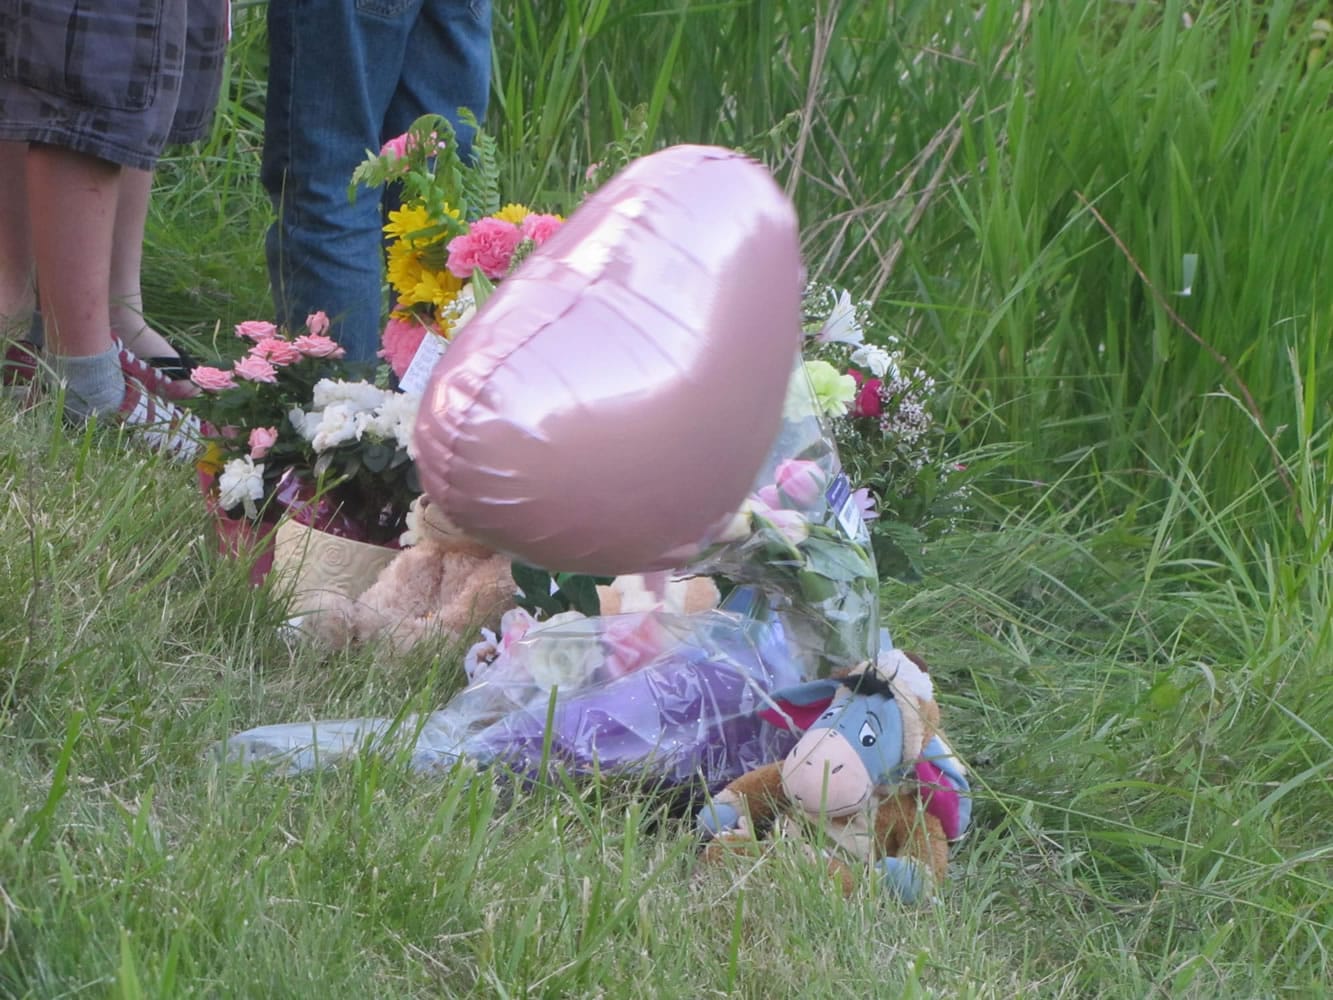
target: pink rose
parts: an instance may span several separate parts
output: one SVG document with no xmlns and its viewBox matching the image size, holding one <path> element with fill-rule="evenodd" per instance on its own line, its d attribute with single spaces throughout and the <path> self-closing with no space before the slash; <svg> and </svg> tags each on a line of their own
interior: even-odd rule
<svg viewBox="0 0 1333 1000">
<path fill-rule="evenodd" d="M 259 459 L 265 457 L 276 442 L 278 437 L 277 429 L 273 427 L 252 428 L 248 440 L 251 459 Z"/>
<path fill-rule="evenodd" d="M 326 313 L 321 310 L 311 313 L 306 320 L 306 326 L 309 334 L 318 336 L 326 334 L 329 328 L 330 323 Z"/>
<path fill-rule="evenodd" d="M 601 619 L 602 625 L 601 640 L 604 646 L 606 671 L 613 678 L 618 678 L 634 672 L 648 665 L 673 643 L 672 636 L 652 611 L 645 613 L 608 616 Z"/>
<path fill-rule="evenodd" d="M 426 328 L 419 320 L 391 317 L 385 327 L 382 337 L 382 347 L 377 356 L 387 360 L 396 377 L 402 378 L 420 346 L 426 334 Z"/>
<path fill-rule="evenodd" d="M 515 249 L 522 238 L 522 234 L 518 226 L 505 221 L 488 217 L 475 222 L 468 233 L 455 238 L 448 243 L 448 270 L 459 278 L 469 278 L 475 269 L 480 269 L 485 276 L 493 280 L 504 278 Z"/>
<path fill-rule="evenodd" d="M 877 417 L 881 415 L 883 407 L 881 394 L 882 380 L 875 378 L 866 379 L 859 371 L 852 369 L 848 373 L 854 378 L 858 385 L 858 389 L 850 408 L 850 415 L 854 417 Z"/>
<path fill-rule="evenodd" d="M 825 486 L 825 477 L 819 466 L 811 460 L 787 459 L 779 463 L 775 471 L 775 486 L 795 505 L 802 508 L 808 508 L 816 504 L 820 498 Z"/>
<path fill-rule="evenodd" d="M 234 364 L 234 374 L 249 381 L 274 384 L 277 380 L 277 372 L 274 366 L 262 358 L 249 355 Z"/>
<path fill-rule="evenodd" d="M 289 365 L 300 361 L 304 355 L 294 344 L 284 339 L 273 337 L 260 340 L 253 346 L 249 354 L 253 357 L 262 359 L 277 367 Z"/>
<path fill-rule="evenodd" d="M 530 214 L 521 221 L 520 231 L 523 238 L 530 239 L 539 247 L 546 242 L 563 223 L 561 219 L 553 215 L 545 214 Z"/>
<path fill-rule="evenodd" d="M 235 333 L 238 338 L 256 341 L 276 336 L 278 332 L 276 325 L 272 322 L 253 320 L 240 323 L 235 326 Z"/>
<path fill-rule="evenodd" d="M 345 356 L 345 350 L 333 340 L 325 336 L 320 335 L 298 336 L 293 343 L 294 347 L 302 354 L 308 357 L 337 359 Z"/>
<path fill-rule="evenodd" d="M 200 366 L 191 370 L 190 379 L 203 390 L 218 392 L 236 387 L 236 383 L 231 372 L 214 367 Z"/>
</svg>

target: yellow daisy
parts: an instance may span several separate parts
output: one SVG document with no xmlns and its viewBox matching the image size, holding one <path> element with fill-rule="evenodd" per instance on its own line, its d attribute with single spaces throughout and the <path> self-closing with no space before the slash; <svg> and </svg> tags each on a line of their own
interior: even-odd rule
<svg viewBox="0 0 1333 1000">
<path fill-rule="evenodd" d="M 383 228 L 385 234 L 396 239 L 403 240 L 411 234 L 429 227 L 434 224 L 425 206 L 407 205 L 389 212 L 389 221 Z"/>
<path fill-rule="evenodd" d="M 531 214 L 531 210 L 525 206 L 515 203 L 511 203 L 506 205 L 491 217 L 517 225 L 528 215 Z"/>
</svg>

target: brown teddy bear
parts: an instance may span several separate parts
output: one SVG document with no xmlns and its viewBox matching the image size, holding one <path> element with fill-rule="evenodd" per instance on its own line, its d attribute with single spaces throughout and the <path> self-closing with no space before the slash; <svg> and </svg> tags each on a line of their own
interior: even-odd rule
<svg viewBox="0 0 1333 1000">
<path fill-rule="evenodd" d="M 496 627 L 503 612 L 515 606 L 516 588 L 510 572 L 511 559 L 464 536 L 441 511 L 424 497 L 415 502 L 409 517 L 409 535 L 415 543 L 401 550 L 377 576 L 375 583 L 356 599 L 328 593 L 302 617 L 299 628 L 336 649 L 384 636 L 396 652 L 407 651 L 426 638 L 459 639 L 481 627 Z"/>
<path fill-rule="evenodd" d="M 717 608 L 720 598 L 718 588 L 711 578 L 704 576 L 672 578 L 666 573 L 624 575 L 614 578 L 609 585 L 599 585 L 596 589 L 599 600 L 600 613 L 605 616 L 658 610 L 676 614 L 691 614 Z"/>
<path fill-rule="evenodd" d="M 773 835 L 821 845 L 828 870 L 850 893 L 856 869 L 872 871 L 883 887 L 907 903 L 921 900 L 945 877 L 951 842 L 962 836 L 970 822 L 970 794 L 965 770 L 938 734 L 939 714 L 930 679 L 917 660 L 896 649 L 881 654 L 875 667 L 863 664 L 842 676 L 807 682 L 773 692 L 774 707 L 760 711 L 761 718 L 783 728 L 804 729 L 804 734 L 783 760 L 764 765 L 729 783 L 697 814 L 697 829 L 711 842 L 704 855 L 713 860 L 725 850 L 754 844 L 757 829 L 771 827 Z"/>
</svg>

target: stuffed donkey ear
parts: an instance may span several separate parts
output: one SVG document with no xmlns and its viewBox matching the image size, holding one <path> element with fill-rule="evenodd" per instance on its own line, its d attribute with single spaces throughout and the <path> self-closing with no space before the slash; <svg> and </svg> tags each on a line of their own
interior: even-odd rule
<svg viewBox="0 0 1333 1000">
<path fill-rule="evenodd" d="M 777 690 L 771 694 L 772 700 L 777 703 L 778 709 L 768 706 L 758 710 L 759 717 L 777 728 L 807 730 L 827 708 L 842 685 L 837 680 L 826 679 L 806 682 Z"/>
</svg>

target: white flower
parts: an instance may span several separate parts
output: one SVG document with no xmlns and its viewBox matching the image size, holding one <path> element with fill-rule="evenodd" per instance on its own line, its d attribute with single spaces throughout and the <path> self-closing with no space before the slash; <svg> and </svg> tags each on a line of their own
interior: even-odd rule
<svg viewBox="0 0 1333 1000">
<path fill-rule="evenodd" d="M 310 440 L 315 452 L 321 453 L 328 449 L 356 438 L 357 430 L 353 409 L 346 403 L 336 403 L 325 408 L 320 416 L 319 422 Z M 309 418 L 313 419 L 317 415 L 312 413 Z"/>
<path fill-rule="evenodd" d="M 254 501 L 259 500 L 263 494 L 263 479 L 264 465 L 255 463 L 248 455 L 227 462 L 218 480 L 219 502 L 224 510 L 231 510 L 237 506 L 244 505 L 248 514 L 252 514 Z"/>
<path fill-rule="evenodd" d="M 851 354 L 850 359 L 853 363 L 869 370 L 876 378 L 883 378 L 888 372 L 890 378 L 897 378 L 899 374 L 899 368 L 894 355 L 880 347 L 874 345 L 864 344 Z"/>
<path fill-rule="evenodd" d="M 420 395 L 415 393 L 391 393 L 381 407 L 379 412 L 386 430 L 385 438 L 393 438 L 399 446 L 411 450 L 412 433 L 421 399 Z"/>
<path fill-rule="evenodd" d="M 313 410 L 327 409 L 334 405 L 345 404 L 351 413 L 375 409 L 383 403 L 388 392 L 364 381 L 347 382 L 340 380 L 322 379 L 315 386 L 312 394 Z"/>
<path fill-rule="evenodd" d="M 313 437 L 319 421 L 315 414 L 305 412 L 299 408 L 293 408 L 288 413 L 288 418 L 294 429 L 304 440 L 309 441 Z"/>
<path fill-rule="evenodd" d="M 827 343 L 833 342 L 858 345 L 863 342 L 864 334 L 857 316 L 857 312 L 848 292 L 844 289 L 839 295 L 822 328 L 816 337 L 817 341 Z"/>
<path fill-rule="evenodd" d="M 533 682 L 544 689 L 559 688 L 565 691 L 574 690 L 585 685 L 604 658 L 594 630 L 573 628 L 562 631 L 556 631 L 558 626 L 586 619 L 578 612 L 568 611 L 557 614 L 531 627 L 523 637 L 521 657 Z M 547 634 L 550 629 L 556 634 Z"/>
<path fill-rule="evenodd" d="M 361 411 L 354 414 L 353 419 L 355 430 L 355 436 L 359 441 L 368 436 L 378 442 L 394 438 L 392 421 L 385 418 L 381 409 L 371 411 Z"/>
</svg>

